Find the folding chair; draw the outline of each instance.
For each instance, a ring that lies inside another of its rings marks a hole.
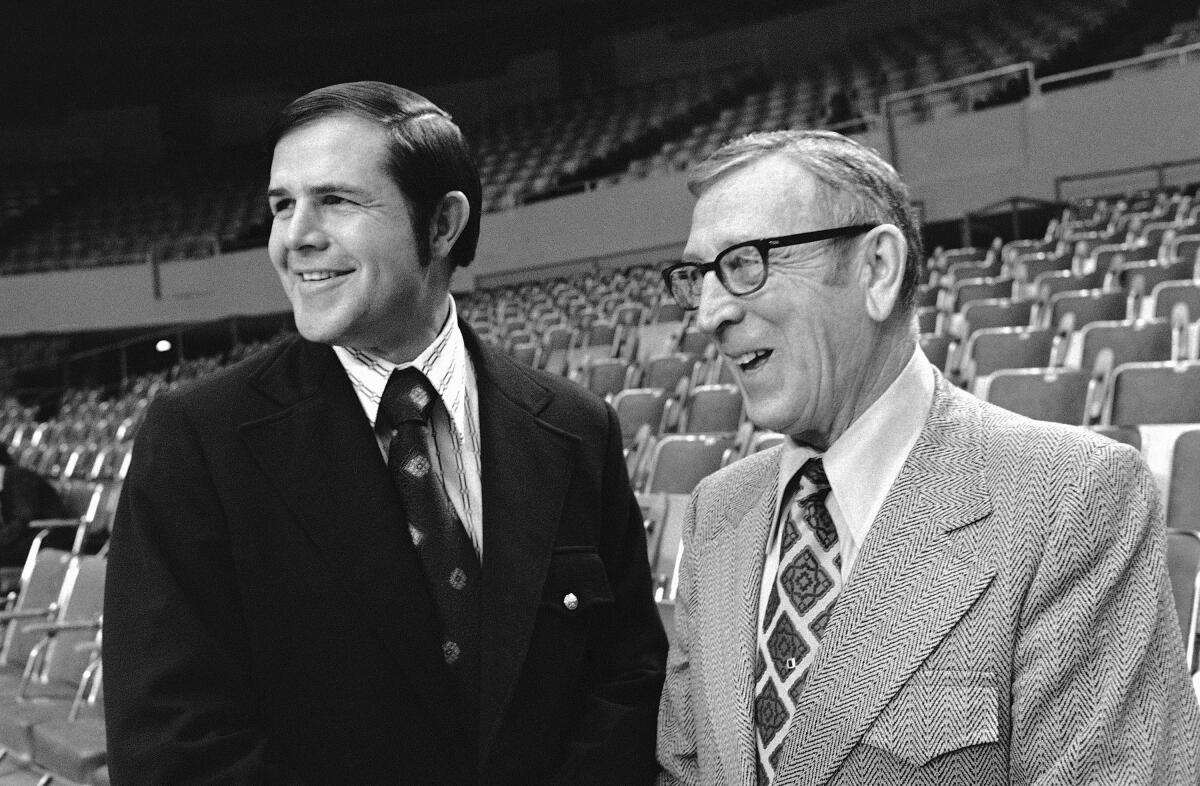
[[[1166,525],[1172,529],[1200,532],[1200,429],[1182,432],[1175,440],[1170,472],[1169,495],[1167,502]]]
[[[733,445],[733,439],[724,436],[687,434],[665,436],[656,443],[648,468],[645,491],[652,493],[659,492],[681,494],[690,494],[700,480],[720,468],[726,451]]]
[[[36,766],[46,771],[53,780],[64,778],[76,783],[94,783],[93,777],[98,769],[106,764],[106,729],[103,711],[103,694],[102,663],[97,646],[93,660],[85,670],[67,718],[50,720],[36,725],[33,729],[32,758]]]
[[[601,397],[609,399],[625,388],[628,382],[629,370],[629,364],[626,360],[619,358],[602,358],[588,361],[581,371],[583,384],[588,390]]]
[[[667,421],[670,398],[667,391],[660,388],[627,388],[618,392],[614,397],[612,403],[621,424],[624,447],[631,448],[642,426],[648,426],[651,436],[661,433]]]
[[[1189,674],[1195,673],[1196,667],[1197,619],[1200,608],[1200,584],[1197,580],[1197,574],[1200,569],[1200,534],[1194,531],[1169,529],[1167,533],[1167,563],[1172,592],[1185,647],[1185,655]]]
[[[976,393],[989,402],[1034,419],[1076,425],[1084,422],[1086,397],[1088,392],[1090,376],[1085,370],[1060,369],[1005,369],[994,372]]]
[[[701,385],[694,388],[689,394],[683,406],[678,429],[680,433],[713,433],[732,434],[737,431],[742,421],[743,409],[742,395],[735,385]]]
[[[17,695],[0,699],[0,746],[5,754],[26,763],[31,760],[33,728],[40,723],[68,716],[84,673],[92,659],[92,650],[77,646],[95,641],[99,630],[103,604],[105,560],[97,556],[76,556],[71,559],[59,594],[58,609],[53,621],[25,624],[23,631],[41,634],[41,638],[31,651]]]
[[[1161,423],[1200,423],[1200,361],[1191,360],[1175,362],[1131,362],[1116,367],[1111,378],[1103,423],[1108,425],[1156,424]]]
[[[692,356],[680,353],[653,356],[646,361],[641,377],[640,386],[646,388],[660,388],[670,391],[676,391],[681,380],[689,380],[695,369],[698,361]]]
[[[1114,321],[1126,319],[1128,304],[1128,298],[1124,292],[1118,291],[1089,290],[1060,292],[1051,296],[1049,306],[1050,324],[1058,325],[1067,313],[1074,314],[1074,324],[1077,329],[1091,322],[1098,321]]]
[[[1056,332],[1048,328],[1014,327],[995,327],[981,329],[973,333],[967,343],[961,371],[965,383],[969,385],[977,378],[991,374],[1002,369],[1029,368],[1044,368],[1052,366]]]
[[[1082,347],[1081,368],[1092,368],[1100,350],[1107,348],[1113,352],[1115,365],[1136,361],[1160,361],[1172,359],[1172,329],[1169,320],[1136,320],[1098,321],[1085,325],[1080,332]]]

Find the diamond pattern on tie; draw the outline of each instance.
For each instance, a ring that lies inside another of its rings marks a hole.
[[[821,459],[817,457],[809,460],[799,471],[800,481],[787,506],[787,513],[780,530],[778,568],[770,589],[758,641],[755,674],[755,718],[758,755],[759,784],[766,786],[774,781],[777,762],[808,671],[815,659],[819,644],[842,584],[837,531],[824,504],[830,490]]]
[[[444,489],[438,468],[431,458],[430,445],[433,440],[430,418],[439,399],[437,392],[419,370],[411,367],[394,371],[390,377],[380,401],[380,429],[392,428],[388,451],[388,468],[401,499],[410,537],[419,557],[441,629],[435,632],[441,642],[441,658],[448,666],[467,716],[477,714],[479,670],[479,611],[481,566],[477,554]]]

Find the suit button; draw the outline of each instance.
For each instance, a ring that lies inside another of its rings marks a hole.
[[[567,593],[563,599],[563,604],[567,610],[573,611],[578,608],[578,597],[573,593]]]

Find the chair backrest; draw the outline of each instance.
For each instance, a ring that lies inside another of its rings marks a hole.
[[[76,556],[71,558],[58,600],[59,608],[56,621],[70,623],[88,623],[98,621],[102,614],[106,571],[105,559],[98,556]],[[42,682],[76,684],[92,659],[92,651],[76,646],[96,639],[96,629],[83,628],[79,630],[62,630],[51,639],[40,676]]]
[[[701,385],[693,389],[684,408],[679,430],[683,433],[720,433],[731,434],[737,431],[742,419],[743,409],[742,395],[735,385]]]
[[[1151,296],[1154,304],[1153,316],[1157,318],[1169,317],[1175,305],[1179,303],[1186,303],[1190,315],[1200,315],[1200,283],[1193,281],[1164,281],[1153,288]]]
[[[672,353],[665,355],[658,355],[647,360],[642,374],[641,387],[652,388],[662,388],[670,391],[674,391],[682,379],[689,378],[693,372],[697,362],[694,357],[680,353]]]
[[[1196,654],[1198,591],[1197,573],[1200,568],[1200,534],[1192,531],[1168,530],[1167,539],[1167,562],[1170,581],[1181,632],[1184,640],[1186,657],[1189,673],[1193,670]]]
[[[954,284],[949,311],[954,312],[961,310],[966,303],[977,300],[1003,298],[1011,297],[1014,281],[1010,278],[977,278],[958,281]]]
[[[586,336],[586,345],[590,347],[603,346],[610,346],[613,342],[616,331],[616,326],[612,321],[608,320],[597,319],[591,325]]]
[[[1200,361],[1183,361],[1176,363],[1135,362],[1123,364],[1114,369],[1109,388],[1108,404],[1104,420],[1105,424],[1120,425],[1170,423],[1200,423]]]
[[[1088,290],[1059,292],[1050,297],[1050,324],[1055,325],[1059,324],[1064,315],[1070,313],[1075,315],[1074,323],[1077,329],[1090,322],[1106,320],[1113,321],[1125,319],[1127,306],[1127,295],[1119,291]]]
[[[966,326],[964,337],[968,336],[980,329],[1002,327],[1021,327],[1030,325],[1031,312],[1033,304],[1032,300],[1016,301],[1006,298],[997,298],[972,301],[964,306],[961,313]]]
[[[1136,426],[1093,426],[1092,430],[1115,441],[1129,445],[1140,451],[1142,448],[1142,437],[1140,429]]]
[[[1114,357],[1114,365],[1136,361],[1159,361],[1171,359],[1172,333],[1169,320],[1138,320],[1098,321],[1085,325],[1081,331],[1082,351],[1081,368],[1093,368],[1098,353],[1105,348],[1112,349]]]
[[[1049,328],[994,327],[982,329],[973,333],[967,344],[966,354],[968,377],[973,379],[1006,368],[1044,368],[1050,366],[1055,335],[1055,331]]]
[[[1182,432],[1175,440],[1170,472],[1169,495],[1167,506],[1166,523],[1170,528],[1200,532],[1200,429]]]
[[[732,446],[733,441],[730,437],[711,435],[689,435],[666,435],[656,445],[650,463],[646,491],[652,493],[659,492],[689,494],[700,480],[720,468],[725,451]]]
[[[995,372],[990,378],[986,391],[986,400],[1017,413],[1036,419],[1080,426],[1084,421],[1085,404],[1090,376],[1087,371],[1068,369],[1006,369]]]
[[[711,336],[707,333],[695,328],[688,328],[683,334],[680,339],[679,346],[679,352],[685,354],[698,357],[704,355],[705,351],[711,342]]]
[[[574,331],[570,326],[561,324],[548,327],[544,333],[542,342],[544,349],[548,352],[556,350],[563,350],[567,349],[572,345],[575,335]]]
[[[47,536],[44,532],[35,537],[22,572],[20,588],[12,611],[27,613],[9,622],[4,633],[3,646],[0,650],[0,665],[19,666],[25,663],[30,651],[40,638],[40,634],[24,633],[22,628],[31,621],[46,621],[55,613],[64,578],[72,557],[68,552],[56,549],[41,549],[42,540]],[[40,612],[34,616],[27,615],[33,612]]]
[[[626,360],[619,358],[601,358],[591,362],[587,369],[587,382],[586,387],[592,392],[601,397],[613,396],[625,387],[629,364]]]
[[[652,434],[660,433],[664,424],[666,403],[668,399],[668,392],[660,388],[627,388],[620,391],[614,396],[613,405],[621,425],[624,444],[627,448],[633,441],[639,428],[644,424],[649,426]]]

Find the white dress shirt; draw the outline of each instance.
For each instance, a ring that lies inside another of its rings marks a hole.
[[[374,429],[380,400],[392,370],[413,366],[423,373],[440,395],[442,404],[433,410],[430,454],[438,468],[445,490],[481,561],[483,556],[481,465],[477,379],[458,324],[455,303],[449,298],[448,316],[434,341],[411,362],[396,364],[357,349],[335,346],[334,351],[345,369],[368,419]],[[384,462],[387,458],[390,435],[375,430]]]
[[[840,435],[824,454],[823,463],[830,488],[825,504],[837,531],[839,542],[843,588],[849,583],[857,556],[872,523],[918,437],[932,405],[935,381],[932,367],[918,346],[905,367],[878,399]],[[779,534],[787,509],[781,509],[787,484],[809,458],[820,455],[813,448],[794,442],[789,436],[783,444],[775,504],[775,524],[765,552],[758,629],[761,637],[762,619],[779,564]]]

